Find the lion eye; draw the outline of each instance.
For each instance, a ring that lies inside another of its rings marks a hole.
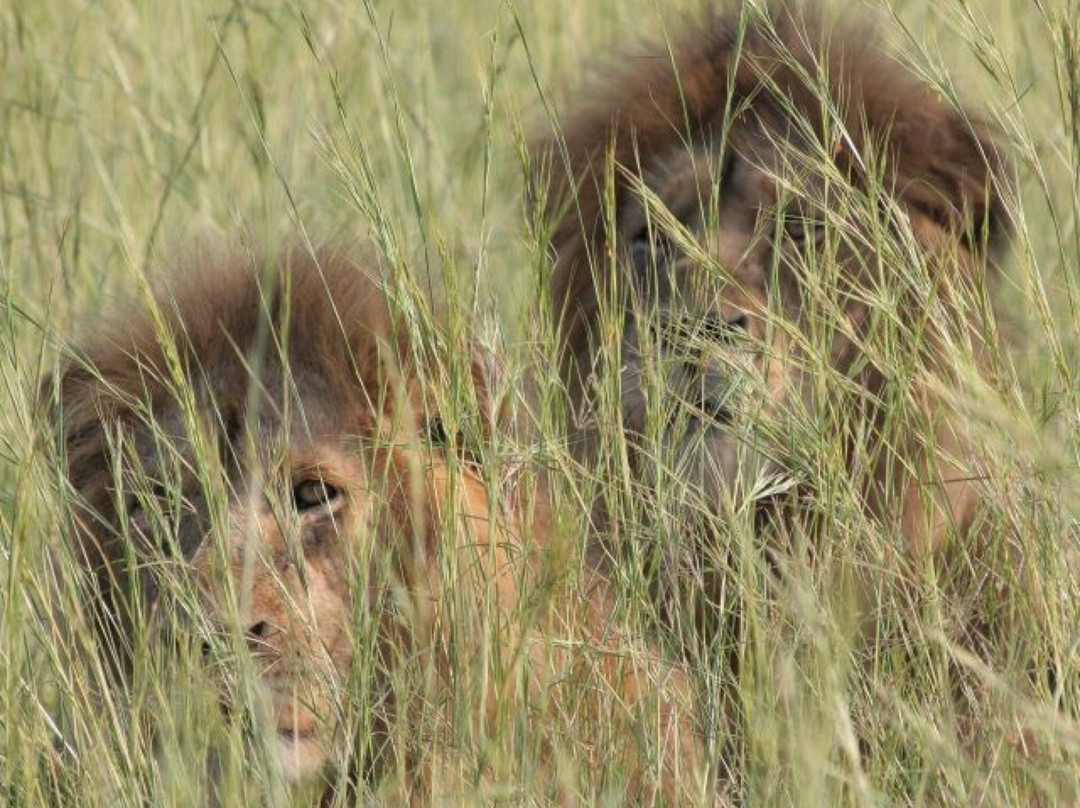
[[[327,483],[321,479],[313,479],[304,481],[294,486],[293,493],[294,502],[297,509],[301,513],[332,504],[342,496],[342,491],[338,488]]]
[[[126,504],[127,517],[135,519],[146,517],[146,507],[148,503],[157,503],[157,506],[163,509],[167,507],[171,499],[169,491],[164,484],[152,480],[146,487],[144,491],[129,497]]]
[[[651,239],[648,232],[643,231],[630,241],[630,257],[633,264],[638,273],[643,274],[656,267],[661,266],[668,262],[675,253],[675,248],[671,241],[654,232]]]
[[[448,446],[450,442],[450,438],[444,423],[441,418],[432,418],[427,424],[427,436],[430,442],[435,446],[444,447]]]
[[[786,237],[800,247],[810,244],[819,246],[824,242],[825,230],[824,222],[796,214],[787,214],[784,220],[784,229]]]

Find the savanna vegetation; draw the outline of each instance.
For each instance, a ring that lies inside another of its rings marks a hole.
[[[1075,0],[901,0],[825,5],[843,17],[866,13],[913,71],[949,101],[985,110],[1012,165],[1000,190],[1012,229],[1002,265],[925,317],[964,312],[978,328],[924,345],[894,312],[915,291],[934,301],[935,279],[916,249],[857,203],[849,205],[892,270],[862,301],[880,317],[861,349],[889,380],[886,425],[863,433],[845,372],[820,372],[821,408],[761,426],[790,458],[743,497],[706,504],[657,440],[647,493],[628,465],[616,372],[599,381],[601,454],[584,460],[574,443],[550,297],[551,223],[523,198],[536,164],[528,144],[584,86],[601,87],[612,59],[671,58],[668,50],[638,54],[642,42],[664,43],[703,3],[647,0],[428,3],[6,0],[0,12],[0,802],[14,806],[378,804],[410,775],[393,767],[376,783],[352,768],[359,790],[289,783],[267,745],[257,709],[220,710],[221,666],[208,665],[198,627],[180,619],[165,632],[153,614],[136,611],[126,650],[95,632],[80,555],[68,540],[75,503],[50,401],[62,356],[134,308],[146,309],[162,282],[228,253],[233,261],[327,246],[365,257],[415,344],[429,346],[423,379],[440,405],[440,435],[483,479],[549,489],[565,584],[584,588],[597,558],[615,593],[606,611],[614,640],[560,644],[559,653],[589,661],[647,648],[691,683],[685,695],[718,793],[744,805],[1070,805],[1080,798],[1080,465],[1080,271],[1080,7]],[[423,743],[439,765],[417,800],[453,805],[625,804],[630,785],[615,746],[636,743],[653,761],[657,784],[663,756],[649,709],[627,737],[605,733],[595,718],[621,706],[618,693],[565,686],[523,708],[485,711],[477,705],[521,673],[520,661],[473,653],[485,603],[458,602],[446,611],[448,650],[462,673],[434,689],[422,664],[402,673],[401,691],[419,694],[390,742]],[[972,436],[971,484],[979,496],[978,541],[947,540],[939,554],[906,554],[894,525],[869,512],[855,477],[880,447],[850,440],[934,433],[908,393],[928,388]],[[478,351],[499,366],[488,381],[499,428],[477,429],[471,365]],[[844,326],[842,309],[821,305],[794,332],[810,354]],[[370,684],[359,672],[340,696],[353,739],[370,723]],[[238,705],[254,706],[241,642],[217,647]],[[820,301],[845,286],[821,266]],[[781,516],[764,532],[755,504],[766,500]],[[708,577],[714,615],[703,622],[699,582]],[[662,804],[665,790],[630,789]],[[487,490],[494,510],[503,489],[494,481]],[[525,624],[543,603],[516,612]],[[212,469],[193,473],[212,488]],[[671,679],[654,677],[658,698]]]

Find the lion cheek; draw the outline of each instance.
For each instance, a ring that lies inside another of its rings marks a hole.
[[[299,782],[319,774],[326,768],[332,758],[322,737],[318,735],[304,736],[295,736],[278,733],[276,740],[280,768],[283,776],[289,782]]]
[[[334,702],[339,698],[337,685],[327,686],[325,674],[307,671],[293,676],[284,682],[263,681],[260,686],[265,702],[266,731],[270,734],[271,749],[276,751],[277,762],[283,777],[290,782],[298,782],[323,772],[340,758],[339,743],[342,737],[341,727],[335,719],[336,713]]]

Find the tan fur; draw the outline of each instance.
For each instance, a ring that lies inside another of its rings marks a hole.
[[[943,334],[982,338],[950,305],[949,290],[983,280],[1009,229],[1000,190],[1007,172],[988,125],[950,104],[887,52],[876,32],[862,23],[825,20],[804,6],[775,4],[765,13],[749,5],[676,28],[670,42],[637,45],[625,63],[605,71],[611,77],[559,117],[558,131],[535,142],[531,200],[550,221],[555,266],[551,289],[563,347],[563,372],[573,405],[572,430],[588,455],[597,435],[593,380],[611,357],[597,335],[605,306],[628,312],[619,356],[623,419],[632,448],[641,442],[647,396],[639,392],[648,358],[636,305],[659,319],[689,321],[682,331],[717,322],[725,335],[703,341],[669,338],[671,353],[694,354],[666,379],[673,397],[696,395],[688,420],[699,425],[705,447],[687,466],[710,502],[718,502],[742,479],[785,466],[779,452],[760,457],[710,392],[731,383],[732,371],[719,366],[736,354],[747,356],[759,381],[753,398],[765,417],[779,416],[795,401],[807,401],[815,381],[809,356],[771,317],[778,311],[797,329],[815,302],[805,294],[813,280],[789,268],[805,264],[784,236],[775,246],[772,219],[781,201],[824,219],[834,214],[840,192],[825,177],[841,175],[852,188],[896,206],[888,227],[912,233],[932,274],[940,275],[943,323],[927,317],[926,303],[914,296],[897,307],[905,328],[924,329],[928,352]],[[927,389],[914,394],[927,416],[940,417],[937,447],[929,450],[904,441],[883,454],[863,497],[875,516],[897,528],[917,554],[940,545],[950,531],[966,532],[978,501],[968,479],[969,437],[940,411],[941,402]],[[849,328],[832,342],[831,364],[841,374],[861,365],[859,341],[871,326],[872,311],[853,301],[843,313]],[[851,245],[868,243],[854,238],[842,241],[830,260],[839,268],[842,288],[854,293],[873,288],[873,259]],[[664,215],[686,228],[699,246],[695,253],[680,245],[648,275],[631,260],[635,246],[646,236],[653,245],[673,232]],[[889,382],[872,361],[852,378],[865,389],[861,403],[878,401]],[[859,416],[876,431],[884,415],[868,407]],[[682,438],[675,434],[669,447],[679,457]],[[654,204],[643,201],[642,186],[654,197]]]
[[[450,669],[450,646],[466,664],[478,658],[483,637],[450,636],[447,603],[494,604],[494,633],[507,660],[528,666],[530,701],[559,697],[562,681],[613,690],[617,707],[604,713],[612,732],[625,737],[637,721],[649,722],[648,694],[660,694],[651,727],[666,739],[659,779],[652,776],[632,741],[603,754],[631,768],[629,801],[652,797],[648,783],[659,782],[668,803],[699,800],[707,766],[694,726],[686,677],[611,628],[613,602],[605,580],[596,577],[584,602],[569,591],[542,496],[507,489],[496,511],[478,466],[430,443],[435,406],[416,363],[419,352],[393,323],[383,289],[361,264],[326,252],[316,257],[297,253],[255,268],[242,262],[209,262],[161,290],[149,312],[119,318],[67,358],[58,382],[57,420],[75,502],[74,539],[97,582],[92,603],[103,636],[123,647],[137,608],[176,609],[164,571],[198,591],[198,613],[185,618],[213,636],[238,636],[248,646],[282,769],[291,780],[329,773],[349,754],[339,718],[351,708],[342,701],[354,657],[357,614],[377,622],[379,676],[389,681],[399,663],[427,659],[443,688],[466,675]],[[419,803],[438,794],[426,768],[402,758],[351,763],[367,771],[404,770],[406,777],[384,799]],[[375,755],[392,741],[415,747],[420,741],[408,727],[417,705],[402,711],[386,696],[373,725]],[[510,670],[504,690],[488,689],[486,715],[519,710],[518,677]],[[593,676],[575,675],[591,655],[551,648],[552,635],[561,642],[586,643],[605,660]],[[491,370],[473,360],[481,423],[493,426],[485,389]],[[550,589],[550,605],[531,621],[521,601],[535,602],[540,586]],[[159,511],[175,518],[168,530],[155,523]],[[330,485],[310,507],[310,486]]]

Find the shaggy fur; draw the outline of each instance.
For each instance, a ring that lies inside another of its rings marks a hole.
[[[896,243],[915,243],[937,287],[933,301],[916,289],[895,307],[901,330],[925,353],[918,361],[943,373],[929,354],[949,334],[981,339],[952,305],[953,290],[972,287],[1001,252],[1008,226],[1001,190],[1007,169],[988,125],[956,107],[890,55],[875,32],[862,23],[831,22],[800,6],[774,4],[767,13],[750,6],[689,23],[666,43],[640,45],[559,118],[555,131],[535,142],[530,200],[548,224],[555,261],[552,292],[563,352],[563,375],[573,403],[571,430],[587,455],[597,447],[595,380],[607,364],[618,362],[623,421],[632,449],[642,444],[650,402],[646,379],[650,371],[665,377],[670,424],[662,440],[677,464],[714,504],[767,471],[790,471],[793,461],[782,456],[783,437],[762,449],[753,421],[772,417],[775,426],[796,401],[812,413],[814,380],[805,340],[792,332],[814,322],[816,275],[828,264],[838,274],[839,304],[846,322],[825,351],[833,368],[865,393],[852,411],[851,435],[858,417],[874,435],[886,419],[888,373],[861,353],[875,313],[868,303],[881,283],[865,221],[845,219],[845,211],[873,209]],[[913,547],[938,546],[949,530],[967,531],[978,500],[967,480],[968,439],[961,425],[942,418],[935,447],[920,446],[907,436],[885,441],[863,496],[874,514],[896,523]],[[601,344],[603,311],[621,312],[625,323],[617,361]],[[936,416],[941,401],[921,388],[910,395],[928,418]],[[753,377],[755,417],[732,391],[748,375]],[[640,482],[652,485],[651,458],[632,456]],[[939,303],[946,317],[926,315]]]
[[[524,491],[508,490],[495,510],[478,464],[454,460],[430,436],[443,433],[415,348],[393,322],[384,291],[363,267],[341,256],[296,254],[256,269],[247,264],[214,262],[172,284],[147,311],[105,325],[100,336],[68,356],[58,381],[57,423],[75,501],[74,538],[97,582],[92,601],[110,654],[127,647],[137,611],[169,615],[184,592],[198,592],[198,613],[174,619],[219,635],[234,630],[247,640],[283,772],[295,780],[338,769],[351,757],[340,723],[359,632],[378,641],[373,737],[354,740],[372,759],[348,769],[384,770],[390,746],[412,780],[384,797],[392,803],[439,789],[431,780],[431,753],[407,727],[417,708],[397,709],[388,687],[399,664],[427,660],[443,685],[465,686],[465,666],[485,657],[467,627],[488,625],[482,605],[493,596],[502,657],[528,669],[531,704],[548,698],[582,700],[576,688],[599,674],[598,688],[620,693],[619,706],[603,715],[610,733],[652,711],[663,747],[661,778],[652,777],[631,741],[620,751],[629,768],[628,799],[647,798],[658,781],[670,803],[700,798],[705,763],[690,717],[686,679],[648,653],[626,656],[627,640],[610,628],[612,602],[605,580],[594,576],[584,601],[563,591],[530,629],[521,598],[562,585],[563,571],[550,563],[565,552],[554,545],[544,506]],[[580,624],[598,632],[589,641],[605,649],[599,664],[539,641],[553,634],[572,639]],[[486,693],[489,715],[515,709],[521,677],[511,671]],[[481,422],[491,424],[486,372],[477,361],[473,368]],[[479,611],[452,636],[444,605],[450,600]]]

